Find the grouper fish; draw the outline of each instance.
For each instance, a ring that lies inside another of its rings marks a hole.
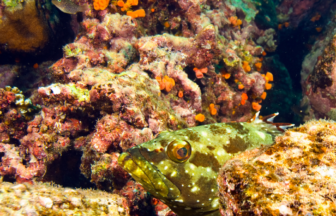
[[[240,123],[218,123],[194,127],[171,132],[162,132],[155,139],[136,146],[128,150],[120,155],[118,162],[135,180],[142,184],[145,189],[154,196],[166,204],[176,213],[180,216],[212,216],[219,215],[219,199],[217,196],[217,185],[216,180],[219,170],[225,162],[238,153],[265,145],[270,145],[274,143],[275,136],[279,135],[288,127],[294,126],[292,124],[282,123],[273,123],[273,119],[278,113],[260,119],[257,114],[250,122]]]

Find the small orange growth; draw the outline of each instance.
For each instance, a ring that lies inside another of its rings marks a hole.
[[[256,102],[252,102],[252,109],[256,111],[259,111],[260,110],[262,106]]]
[[[260,71],[262,67],[262,63],[260,62],[256,62],[258,63],[255,63],[256,70],[259,71]]]
[[[269,72],[267,72],[265,78],[267,82],[269,81],[273,81],[273,74]]]
[[[264,91],[260,97],[262,100],[265,100],[267,95],[266,91],[265,93]]]
[[[312,23],[313,22],[318,21],[321,17],[321,15],[320,14],[316,14],[315,16],[311,18]]]
[[[272,84],[268,83],[265,84],[265,89],[268,90],[270,90],[272,88]]]
[[[233,25],[235,26],[237,24],[237,20],[238,20],[237,16],[232,16],[229,18],[229,22]]]
[[[160,90],[167,90],[165,91],[170,92],[175,85],[175,83],[174,79],[171,78],[167,76],[166,75],[163,79],[160,77],[156,77],[156,80],[159,82],[160,86]]]
[[[117,6],[122,7],[126,4],[121,0],[120,0],[117,2]]]
[[[243,68],[245,72],[250,72],[251,71],[251,67],[250,67],[248,62],[247,61],[243,61]]]
[[[287,29],[289,26],[289,22],[285,22],[284,25]]]
[[[156,206],[154,205],[157,205],[159,202],[159,200],[155,198],[152,198],[152,203],[151,201],[152,205]]]
[[[196,75],[196,78],[199,79],[203,78],[203,74],[206,73],[207,73],[208,69],[209,68],[203,68],[199,69],[195,67],[194,69],[193,69]]]
[[[229,22],[234,26],[238,26],[242,25],[242,20],[238,19],[238,17],[236,16],[232,16],[229,18]]]
[[[264,50],[262,53],[263,56],[266,56],[267,54]]]
[[[167,20],[164,24],[165,27],[168,28],[170,27],[170,25],[168,21]]]
[[[320,27],[316,27],[318,28],[315,28],[317,32],[321,32],[322,30],[322,28]]]
[[[153,8],[152,7],[151,12],[155,12],[155,9]]]
[[[214,104],[211,103],[209,106],[210,114],[212,115],[216,115],[217,113],[217,109],[216,109]]]
[[[229,79],[231,76],[231,74],[229,73],[225,73],[222,75],[225,79]]]
[[[205,120],[205,116],[202,114],[198,114],[195,116],[195,120],[201,122],[203,122]]]
[[[282,24],[278,24],[278,30],[281,30],[282,28]]]
[[[95,10],[105,10],[109,4],[109,0],[94,0],[93,5]]]
[[[131,18],[145,17],[146,13],[145,15],[145,10],[143,9],[138,9],[140,10],[132,11],[127,11],[126,15],[133,17]]]
[[[178,97],[181,98],[183,97],[183,91],[181,89],[178,93]]]
[[[18,63],[20,62],[20,59],[19,58],[15,58],[15,62]]]
[[[244,85],[243,84],[239,84],[238,87],[238,89],[241,89],[239,90],[244,89]]]
[[[37,64],[39,63],[35,63],[33,66],[34,69],[37,69],[39,65]]]
[[[248,97],[246,93],[242,93],[241,98],[242,96],[241,103],[243,105],[245,105],[246,101],[247,99],[248,101]]]

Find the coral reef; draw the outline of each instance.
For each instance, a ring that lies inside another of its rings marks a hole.
[[[335,121],[318,120],[314,120],[296,128],[287,130],[284,135],[277,137],[274,145],[244,152],[228,161],[221,170],[217,180],[219,187],[219,192],[221,207],[221,215],[294,215],[298,214],[307,215],[334,215],[336,211],[336,207],[334,202],[335,192],[335,182],[336,156],[334,150],[336,146],[336,125]]]
[[[48,24],[44,21],[39,12],[34,0],[26,0],[23,5],[20,0],[15,7],[9,5],[4,9],[2,9],[2,13],[0,19],[0,35],[1,33],[0,42],[1,50],[19,51],[28,52],[34,51],[44,47],[49,39]],[[18,2],[16,1],[3,1],[6,2]]]
[[[34,185],[24,184],[14,184],[3,182],[0,185],[0,214],[3,215],[102,215],[125,216],[129,216],[129,210],[126,199],[118,195],[99,191],[76,189],[64,188],[48,184],[35,183]]]

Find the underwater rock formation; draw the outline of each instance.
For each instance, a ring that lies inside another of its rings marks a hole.
[[[14,184],[6,182],[2,182],[0,185],[0,214],[3,215],[101,215],[126,216],[130,215],[128,206],[125,198],[116,194],[113,194],[100,191],[65,188],[44,183],[35,183],[34,185],[26,184]]]
[[[336,123],[333,121],[319,120],[313,120],[299,127],[287,130],[284,135],[277,137],[275,144],[269,147],[263,147],[253,150],[247,151],[229,160],[222,168],[217,180],[219,187],[219,192],[222,215],[294,215],[298,214],[303,215],[334,215],[336,212],[336,207],[334,203],[335,189],[336,153],[335,155],[336,141]]]

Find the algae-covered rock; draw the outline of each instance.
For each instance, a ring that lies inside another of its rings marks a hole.
[[[121,216],[129,216],[129,210],[126,204],[126,199],[118,195],[99,191],[76,189],[58,187],[47,184],[37,184],[33,185],[25,184],[14,184],[6,182],[2,182],[0,185],[0,215],[98,215]]]
[[[335,186],[336,178],[336,154],[335,150],[336,144],[336,122],[323,120],[315,120],[293,129],[287,130],[284,135],[277,137],[274,145],[270,147],[264,147],[248,151],[233,158],[226,163],[221,170],[217,180],[219,187],[219,192],[222,215],[336,215],[336,206],[334,201],[336,194]]]

